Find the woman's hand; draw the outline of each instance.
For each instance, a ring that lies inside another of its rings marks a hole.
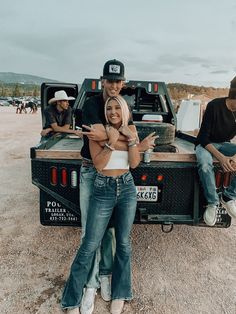
[[[139,151],[141,152],[145,151],[149,149],[154,149],[155,145],[155,139],[159,137],[158,135],[155,135],[155,132],[153,132],[151,133],[140,142],[139,147]]]
[[[118,140],[120,134],[118,130],[111,126],[106,126],[106,131],[108,138],[109,145],[114,147],[114,146]]]
[[[122,126],[119,128],[119,132],[125,136],[126,136],[128,140],[133,139],[133,140],[136,139],[136,134],[131,131],[129,127],[130,126]]]

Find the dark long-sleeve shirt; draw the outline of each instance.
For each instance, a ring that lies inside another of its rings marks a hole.
[[[234,114],[236,118],[236,112],[232,113],[226,105],[226,98],[219,98],[215,99],[208,103],[203,119],[198,136],[197,137],[197,141],[196,145],[200,144],[204,147],[209,144],[212,143],[229,142],[236,134],[236,119],[234,118]]]
[[[44,129],[52,127],[51,126],[51,124],[56,123],[59,125],[57,126],[65,126],[63,125],[69,124],[69,126],[72,122],[72,108],[70,107],[69,106],[67,110],[59,111],[57,110],[56,105],[56,104],[52,105],[49,105],[44,111],[45,116],[45,120],[46,120]]]

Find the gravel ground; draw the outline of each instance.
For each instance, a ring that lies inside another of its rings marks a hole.
[[[0,196],[0,276],[1,280],[0,291],[0,313],[16,313],[20,314],[31,313],[45,314],[50,313],[62,313],[59,306],[61,292],[69,271],[70,265],[80,240],[80,229],[69,227],[44,227],[39,224],[39,190],[31,184],[31,176],[29,148],[38,142],[40,129],[40,113],[15,115],[15,108],[0,107],[0,161],[1,165],[0,170],[1,185]],[[175,226],[173,231],[168,234],[162,233],[159,225],[135,225],[132,232],[133,252],[133,277],[134,299],[125,305],[124,313],[193,314],[236,314],[236,224],[234,221],[229,229],[216,229],[181,226]],[[109,313],[109,303],[102,301],[98,291],[94,313],[104,314]]]

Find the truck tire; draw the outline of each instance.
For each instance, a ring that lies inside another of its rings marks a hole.
[[[141,141],[152,132],[156,132],[156,135],[160,135],[158,136],[160,137],[155,140],[155,145],[163,145],[170,144],[174,142],[175,134],[175,129],[174,125],[167,123],[161,123],[155,122],[157,123],[146,122],[148,123],[142,122],[134,122],[135,126],[136,126],[140,141]]]
[[[169,144],[165,145],[158,145],[154,147],[153,152],[167,152],[176,153],[178,151],[176,146]]]

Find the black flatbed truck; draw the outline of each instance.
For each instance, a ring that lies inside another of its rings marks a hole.
[[[207,227],[202,218],[206,203],[204,198],[197,171],[196,158],[194,150],[194,136],[176,131],[177,120],[165,82],[129,81],[125,85],[121,93],[131,107],[134,123],[141,139],[154,130],[160,137],[156,141],[157,147],[149,156],[150,161],[146,162],[145,154],[141,152],[141,164],[132,171],[137,189],[138,204],[134,224],[162,224],[162,230],[168,232],[177,224],[182,224]],[[40,192],[40,223],[48,226],[80,226],[79,183],[81,160],[80,151],[84,141],[73,135],[59,133],[31,148],[32,183],[38,187]],[[48,100],[53,97],[55,91],[63,89],[70,95],[76,98],[74,102],[70,104],[73,109],[73,119],[72,128],[81,127],[82,108],[86,99],[101,92],[101,81],[96,79],[85,79],[80,89],[77,84],[59,83],[43,83],[41,87],[41,102],[42,128],[45,123],[44,110],[48,104]],[[223,173],[216,161],[215,166],[217,188],[219,193],[229,185],[230,179],[233,174]],[[225,228],[230,226],[231,219],[223,208],[219,208],[217,222],[214,228],[220,227]]]

